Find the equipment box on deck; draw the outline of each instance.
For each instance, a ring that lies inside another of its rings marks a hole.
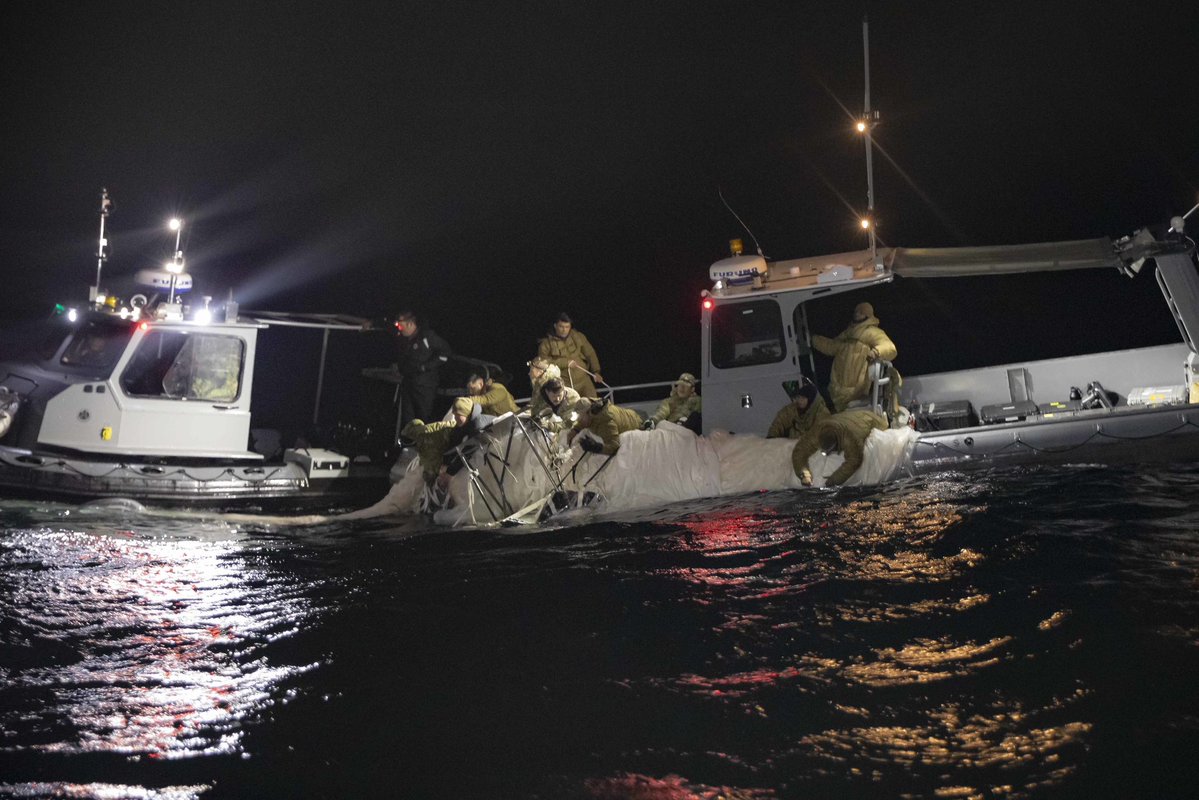
[[[1077,415],[1081,409],[1081,403],[1077,400],[1069,400],[1065,401],[1056,401],[1037,405],[1042,419],[1049,420],[1057,418],[1072,417]]]
[[[974,427],[978,425],[978,418],[969,400],[955,400],[924,403],[919,405],[915,410],[916,427],[918,431],[940,431]]]
[[[284,450],[284,462],[289,463],[295,463],[301,467],[309,478],[343,478],[349,476],[349,459],[345,456],[330,450],[315,448],[301,448]]]
[[[1127,401],[1129,406],[1146,406],[1187,404],[1188,400],[1188,393],[1186,385],[1155,387],[1140,387],[1130,390]]]
[[[1039,410],[1036,404],[1030,400],[1012,403],[987,405],[980,410],[980,420],[985,425],[1024,421],[1030,418],[1036,418],[1039,414]]]

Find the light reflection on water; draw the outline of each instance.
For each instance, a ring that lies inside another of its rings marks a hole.
[[[258,652],[270,641],[294,634],[311,614],[304,589],[251,566],[237,541],[202,541],[122,535],[97,535],[77,529],[10,531],[3,543],[8,567],[4,579],[18,617],[5,621],[7,662],[21,667],[5,670],[1,722],[10,739],[40,751],[70,754],[100,752],[124,754],[132,758],[171,759],[236,752],[243,736],[242,722],[277,700],[278,687],[290,677],[313,668],[316,664],[273,664]]]
[[[1199,703],[1193,690],[1199,627],[1199,481],[1163,472],[1148,476],[1091,469],[1065,473],[935,477],[878,491],[760,494],[655,510],[644,522],[630,518],[508,537],[483,531],[430,532],[419,522],[384,528],[336,526],[296,533],[203,520],[86,519],[63,512],[7,525],[0,549],[5,638],[0,641],[0,758],[19,750],[52,759],[48,784],[0,785],[0,796],[233,797],[253,775],[304,787],[296,796],[688,798],[845,797],[1053,797],[1103,785],[1136,733],[1158,737],[1135,752],[1141,760],[1156,747],[1180,755],[1199,737]],[[115,757],[127,770],[119,775],[59,768],[96,754]],[[1172,789],[1169,779],[1137,771],[1135,780]],[[373,774],[387,775],[387,791],[373,792]]]
[[[1069,718],[1069,708],[1086,695],[1082,689],[1049,701],[1045,707],[1025,711],[1019,699],[997,691],[982,707],[952,700],[910,708],[909,692],[919,687],[968,683],[1014,662],[1037,657],[1036,634],[1058,627],[1071,617],[1068,609],[1057,610],[1032,629],[1010,626],[981,639],[957,634],[903,638],[883,647],[867,644],[891,639],[897,631],[965,628],[993,602],[993,594],[972,586],[972,575],[989,557],[971,547],[944,547],[945,536],[968,519],[987,514],[986,482],[934,480],[908,493],[892,492],[838,504],[725,509],[679,523],[683,533],[674,544],[701,557],[658,570],[658,576],[688,585],[682,601],[720,608],[713,630],[717,651],[708,671],[645,679],[642,683],[651,690],[687,695],[764,720],[795,713],[796,698],[805,698],[814,729],[778,740],[759,757],[759,763],[799,763],[809,774],[835,776],[843,768],[847,778],[879,783],[899,769],[987,773],[1020,767],[1027,771],[1021,787],[992,780],[984,785],[948,784],[937,788],[937,797],[1022,796],[1063,783],[1075,768],[1061,762],[1063,751],[1085,749],[1091,724]]]

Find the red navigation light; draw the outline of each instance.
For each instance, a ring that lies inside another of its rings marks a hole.
[[[148,321],[143,321],[138,326],[140,330],[144,332],[149,329],[150,325]]]
[[[704,298],[702,302],[702,306],[704,310],[710,310],[713,308],[714,304],[713,300],[709,298]]]

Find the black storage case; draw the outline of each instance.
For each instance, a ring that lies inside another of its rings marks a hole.
[[[1033,401],[1021,401],[1001,404],[992,404],[983,407],[980,412],[981,422],[985,425],[1006,423],[1022,421],[1039,416],[1039,408]]]
[[[969,400],[955,400],[953,401],[940,401],[920,404],[915,411],[916,427],[917,431],[944,431],[978,426],[979,420]]]

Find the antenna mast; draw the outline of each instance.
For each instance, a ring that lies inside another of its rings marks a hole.
[[[100,224],[97,270],[95,284],[89,290],[89,301],[95,303],[99,295],[102,269],[107,259],[106,249],[108,244],[105,234],[105,224],[112,205],[106,188],[102,188],[102,195],[100,211]]]
[[[859,129],[864,135],[867,177],[867,217],[865,224],[868,230],[872,259],[877,263],[877,247],[874,217],[874,195],[872,157],[872,136],[871,131],[878,119],[877,112],[872,112],[870,98],[870,73],[868,27],[868,18],[864,17],[863,22],[864,82],[864,108],[862,120],[859,124]]]

